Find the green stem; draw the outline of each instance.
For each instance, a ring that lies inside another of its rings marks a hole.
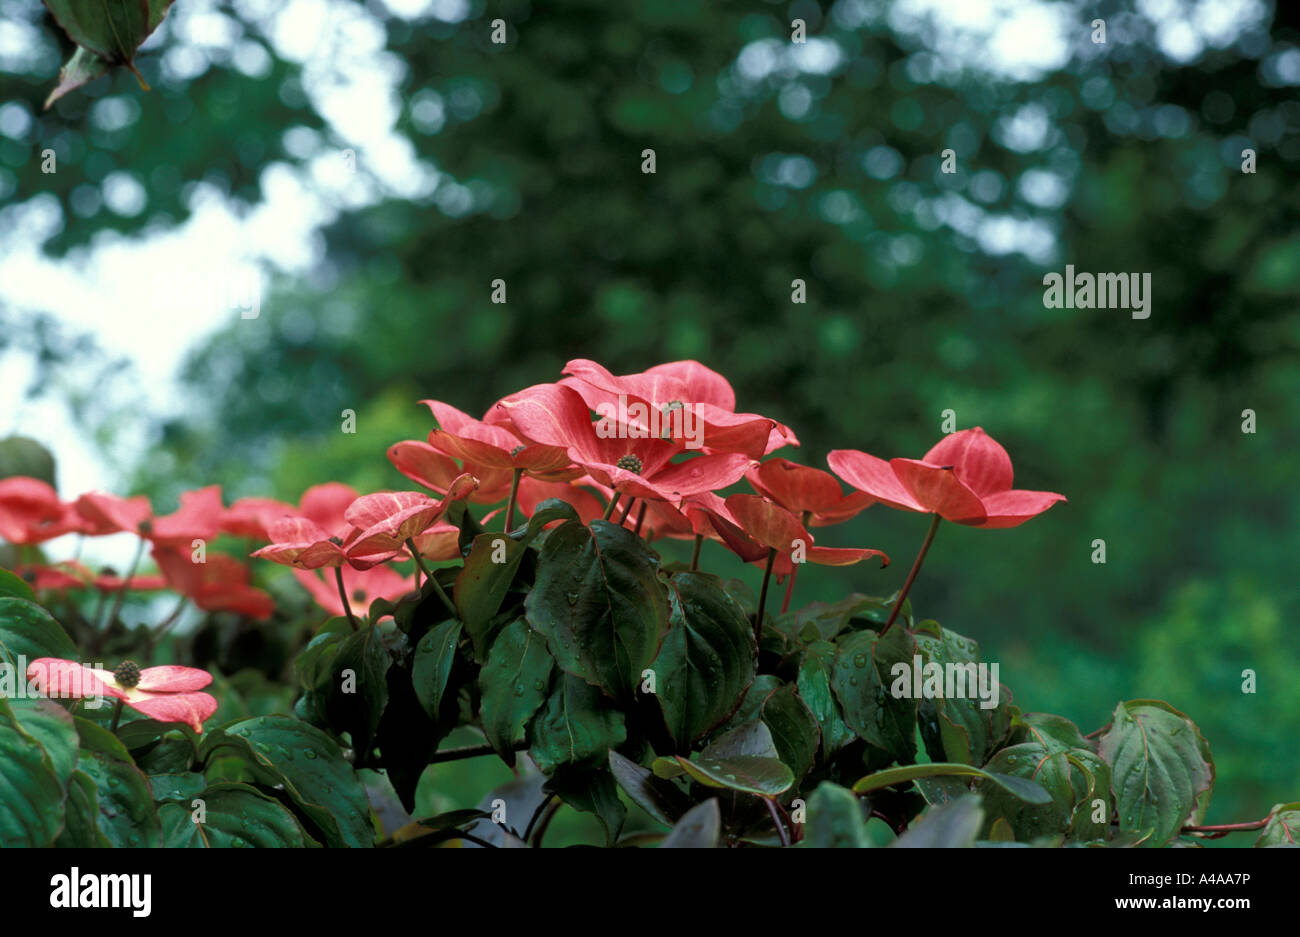
[[[337,588],[345,611],[354,632],[360,629],[352,610],[347,594],[342,575],[342,566],[335,566],[335,573]]]
[[[529,841],[536,826],[538,821],[547,807],[555,796],[553,793],[548,793],[538,805],[530,819],[521,838],[526,843]]]
[[[117,698],[112,720],[110,732],[116,736],[118,730],[120,721],[124,706],[124,701]]]
[[[698,565],[704,536],[698,533],[694,539],[694,543],[689,568],[692,572],[698,570]]]
[[[406,545],[413,558],[420,573],[423,573],[425,580],[432,578],[414,542],[413,538],[406,539]],[[419,584],[419,578],[417,574],[417,587]]]
[[[549,807],[539,822],[534,837],[532,844],[533,848],[541,848],[542,844],[542,840],[552,820],[556,816],[562,802],[555,800],[550,803]]]
[[[138,543],[135,555],[126,576],[122,579],[122,588],[117,593],[105,621],[100,624],[100,629],[107,628],[117,616],[124,600],[128,585],[134,575],[142,557],[145,541],[141,538]]]
[[[761,632],[769,584],[777,552],[775,548],[769,548],[769,551],[763,577],[755,623],[755,637],[761,648]]]
[[[888,619],[882,629],[882,634],[891,626],[897,617],[903,602],[907,596],[933,540],[937,531],[941,518],[939,514],[935,513],[926,536],[890,614]]]
[[[179,601],[173,610],[157,627],[150,636],[150,641],[155,641],[165,635],[176,622],[189,601],[188,596],[182,595]]]
[[[435,591],[454,619],[458,614],[454,604],[438,582],[436,578],[425,565],[421,556],[415,545],[413,538],[408,538],[406,544],[419,568],[424,575],[427,582],[432,584]]]
[[[603,520],[609,520],[611,517],[615,507],[621,496],[619,492],[614,492],[608,504],[602,517]]]
[[[440,750],[431,757],[429,763],[434,764],[461,760],[495,754],[496,750],[489,744],[481,744]],[[526,750],[530,745],[525,741],[519,741],[512,746],[512,750],[517,752]]]
[[[623,526],[626,522],[633,506],[637,500],[632,496],[626,503],[621,517],[618,522],[619,526]]]
[[[524,470],[520,468],[514,468],[512,475],[512,479],[504,523],[504,531],[507,533],[513,529],[516,504],[519,485]]]
[[[639,506],[637,517],[633,531],[635,535],[640,536],[647,508],[647,503],[643,500]]]

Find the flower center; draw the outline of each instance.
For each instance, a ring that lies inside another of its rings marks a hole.
[[[329,538],[329,542],[337,546],[342,546],[343,542],[341,538],[337,536],[333,536]]]
[[[643,466],[641,459],[637,456],[630,453],[619,458],[615,464],[619,468],[639,475],[642,470]]]
[[[359,603],[366,601],[366,591],[363,589],[355,589],[352,594],[352,600]]]
[[[510,453],[512,457],[516,456],[526,448],[525,446],[521,444],[513,448]]]
[[[121,663],[114,673],[114,677],[119,686],[127,688],[135,688],[141,680],[141,668],[133,661],[128,660]]]

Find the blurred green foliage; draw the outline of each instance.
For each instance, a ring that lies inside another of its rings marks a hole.
[[[1279,3],[1232,43],[1179,63],[1157,49],[1158,24],[1117,3],[1062,4],[1079,27],[1067,66],[1018,82],[934,53],[927,32],[900,30],[881,4],[584,0],[542,5],[471,2],[464,21],[384,19],[387,47],[400,63],[401,134],[439,178],[432,193],[347,208],[324,232],[324,258],[312,278],[280,278],[257,320],[233,321],[185,365],[186,413],[159,428],[156,450],[139,467],[140,486],[160,493],[220,480],[230,493],[296,497],[306,486],[335,478],[366,488],[405,485],[383,456],[392,441],[423,437],[432,424],[417,399],[433,396],[475,413],[517,387],[556,379],[565,359],[591,356],[620,374],[671,359],[698,358],[732,380],[741,406],[792,425],[804,446],[781,454],[820,466],[831,447],[918,458],[939,436],[943,410],[955,410],[958,427],[981,425],[1011,451],[1018,486],[1064,492],[1071,500],[1014,532],[943,527],[913,595],[918,611],[979,639],[1023,708],[1064,713],[1090,732],[1125,698],[1163,696],[1200,723],[1218,759],[1219,785],[1208,823],[1261,817],[1300,778],[1300,649],[1295,561],[1300,545],[1300,234],[1300,107],[1295,98],[1299,7]],[[224,14],[271,54],[265,71],[250,76],[217,53],[197,78],[165,82],[145,53],[138,63],[156,91],[142,96],[123,75],[68,96],[21,137],[0,140],[0,207],[45,192],[63,207],[64,224],[45,249],[58,255],[110,228],[130,234],[186,216],[188,186],[201,180],[230,198],[255,203],[263,167],[338,154],[348,145],[311,105],[301,70],[261,38],[255,4],[236,4]],[[804,569],[795,603],[897,587],[924,532],[925,519],[876,507],[820,542],[883,548],[895,559],[889,571]],[[1044,309],[1041,277],[1072,263],[1078,271],[1151,272],[1155,291],[1151,318],[1133,321],[1125,310]],[[79,212],[76,190],[125,168],[146,185],[149,210],[134,217]],[[50,63],[39,57],[4,74],[5,95],[35,114],[50,81]],[[109,95],[128,96],[135,119],[109,131],[90,118]],[[71,171],[40,175],[37,144],[54,139]],[[285,146],[291,127],[312,131],[310,158]],[[1099,15],[1111,25],[1108,45],[1091,46],[1086,24]],[[812,50],[788,44],[791,18],[806,19]],[[356,170],[380,192],[387,182],[361,153]],[[494,17],[511,24],[504,47],[487,39]],[[708,560],[727,576],[739,565],[712,548]],[[1244,147],[1258,151],[1258,172],[1239,171]],[[357,434],[339,432],[344,408],[357,411]],[[489,301],[494,279],[508,283],[508,304]],[[943,149],[955,150],[959,172],[939,172]],[[807,304],[790,303],[795,278],[807,281]],[[657,173],[640,172],[644,148],[656,149]],[[1258,673],[1258,693],[1240,692],[1245,668]],[[1096,538],[1106,540],[1107,563],[1091,562]],[[1241,432],[1245,409],[1257,414],[1257,433]]]

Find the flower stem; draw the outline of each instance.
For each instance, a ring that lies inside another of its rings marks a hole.
[[[173,610],[156,628],[150,635],[150,641],[156,641],[168,632],[173,625],[177,622],[189,601],[188,596],[182,595],[179,601]]]
[[[1266,817],[1261,820],[1229,824],[1194,826],[1185,826],[1181,828],[1180,833],[1202,834],[1206,838],[1216,839],[1235,831],[1251,831],[1264,828],[1271,817]]]
[[[117,699],[112,719],[110,732],[116,736],[118,730],[120,721],[124,706],[124,702],[121,698]]]
[[[892,626],[915,579],[934,538],[941,520],[940,514],[935,513],[923,543],[892,609],[888,619],[882,629],[882,634]]]
[[[423,560],[414,542],[413,538],[406,539],[406,545],[414,560],[419,572],[423,573],[425,580],[431,579],[429,571],[423,562]],[[419,584],[418,575],[417,577],[417,585]]]
[[[795,583],[799,569],[799,565],[795,564],[788,578],[786,589],[781,608],[782,615],[787,612],[790,604]]]
[[[626,522],[633,506],[634,506],[636,499],[633,497],[627,501],[622,514],[618,522],[619,526],[623,526]]]
[[[509,496],[504,523],[504,531],[507,533],[513,529],[516,504],[519,485],[524,470],[520,468],[515,468],[512,474],[512,478]]]
[[[800,564],[795,564],[788,579],[786,589],[781,608],[782,615],[787,612],[790,604]],[[802,512],[801,519],[802,524],[806,527],[809,525],[812,515],[811,510],[806,510]]]
[[[643,500],[639,506],[636,520],[633,532],[635,535],[640,536],[643,523],[647,508],[647,503]]]
[[[360,629],[352,610],[343,581],[341,566],[335,566],[335,573],[337,588],[345,611],[354,632]]]
[[[770,580],[777,552],[775,548],[769,548],[759,599],[755,623],[755,633],[756,641],[761,645],[761,633],[767,594]]]
[[[117,616],[123,603],[128,586],[141,560],[145,543],[142,537],[138,542],[134,557],[126,575],[122,581],[122,588],[118,590],[113,603],[106,618],[100,625],[100,629],[107,628]]]
[[[614,492],[608,504],[602,517],[603,520],[609,520],[611,517],[615,507],[621,496],[620,492]]]
[[[697,534],[694,539],[694,543],[689,568],[692,572],[698,570],[699,559],[704,538],[703,534]]]
[[[762,798],[766,804],[780,838],[783,847],[789,847],[791,844],[789,836],[776,808],[774,799],[769,797]]]
[[[420,570],[424,574],[426,582],[431,583],[435,591],[453,618],[457,617],[457,611],[454,605],[435,577],[425,565],[421,556],[415,545],[413,538],[408,538],[406,544]]]

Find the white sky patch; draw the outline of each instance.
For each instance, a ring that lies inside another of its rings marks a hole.
[[[1072,8],[1063,4],[1004,0],[899,0],[888,6],[888,23],[899,33],[924,37],[941,70],[977,69],[1015,80],[1028,81],[1065,66],[1070,56],[1070,29],[1074,28]]]

